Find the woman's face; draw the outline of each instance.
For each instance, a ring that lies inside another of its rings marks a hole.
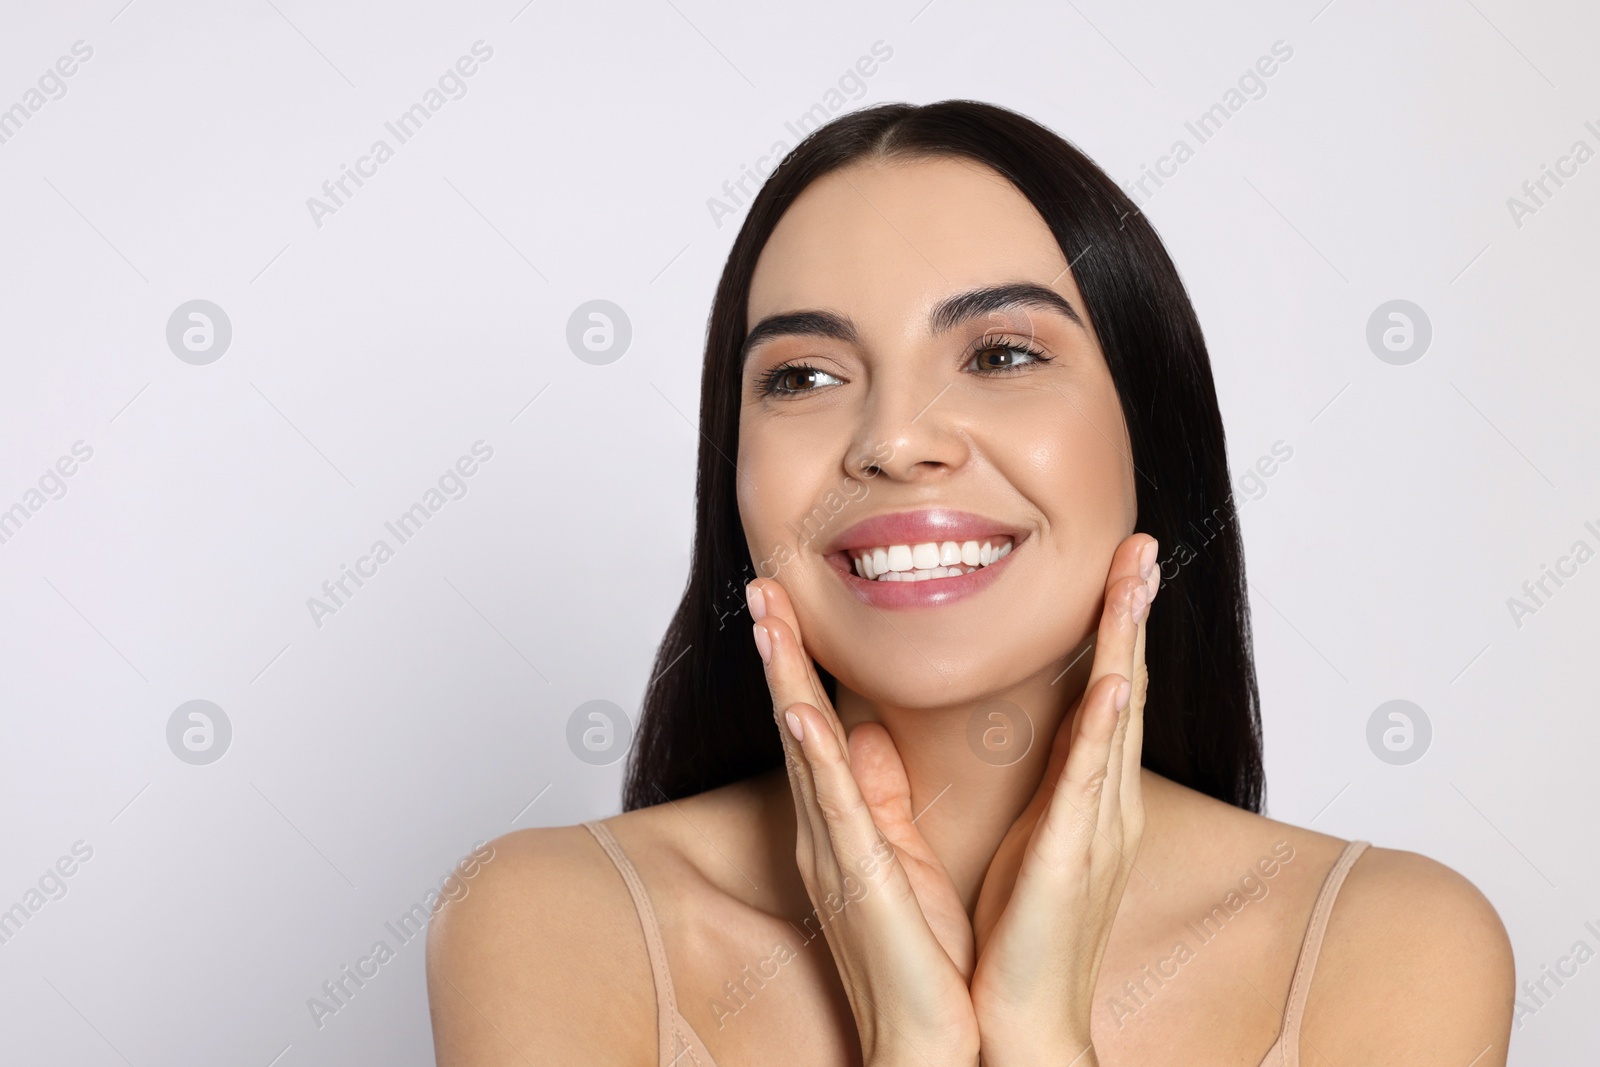
[[[1112,551],[1134,529],[1136,502],[1130,447],[1117,394],[1066,258],[1031,203],[997,172],[969,160],[931,159],[862,162],[812,182],[784,215],[759,256],[749,298],[738,456],[738,506],[759,575],[777,579],[793,600],[809,653],[844,685],[873,701],[901,707],[930,707],[985,698],[1045,673],[1054,678],[1094,629]]]

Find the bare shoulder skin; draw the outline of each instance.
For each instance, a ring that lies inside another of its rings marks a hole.
[[[1233,808],[1146,772],[1146,792],[1152,815],[1137,864],[1157,881],[1159,890],[1137,875],[1131,879],[1097,991],[1097,1049],[1105,1037],[1104,1062],[1148,1063],[1182,1035],[1192,1035],[1185,1061],[1256,1064],[1277,1037],[1306,928],[1325,878],[1346,844],[1344,840]],[[1515,970],[1509,941],[1496,911],[1471,883],[1448,867],[1411,852],[1369,846],[1354,864],[1336,897],[1316,964],[1301,1030],[1302,1063],[1431,1064],[1502,1063],[1508,1046]],[[1146,969],[1177,975],[1158,986]],[[1124,913],[1148,918],[1124,927]]]
[[[1413,852],[1374,848],[1352,870],[1329,929],[1306,1017],[1304,1063],[1400,1063],[1426,1065],[1504,1063],[1509,1041],[1516,984],[1512,946],[1496,910],[1473,884],[1449,867]],[[1364,1026],[1349,1026],[1351,1019],[1363,1020]]]
[[[1231,807],[1145,772],[1149,826],[1109,944],[1096,992],[1095,1040],[1102,1063],[1164,1062],[1256,1064],[1276,1039],[1305,928],[1324,879],[1346,842]],[[493,842],[499,862],[485,867],[469,896],[441,913],[430,933],[428,979],[441,1067],[558,1062],[656,1064],[655,994],[640,928],[623,880],[586,829],[568,827],[514,832]],[[722,1065],[756,1061],[783,1047],[788,1063],[852,1063],[854,1027],[813,907],[793,871],[793,812],[780,774],[612,818],[607,823],[641,874],[660,920],[680,1010]],[[1412,853],[1372,847],[1352,867],[1331,914],[1303,1023],[1301,1053],[1304,1064],[1451,1064],[1499,1062],[1508,1042],[1513,975],[1510,945],[1495,910],[1469,882],[1445,866]]]
[[[429,987],[440,1066],[564,1062],[657,1064],[656,996],[639,921],[622,877],[586,828],[567,827],[515,832],[492,842],[501,862],[484,868],[471,894],[437,919],[429,934]],[[803,926],[811,908],[793,868],[793,814],[782,775],[759,783],[743,783],[609,819],[606,823],[642,876],[661,926],[681,1011],[720,1058],[766,1057],[776,1041],[804,1042],[815,1063],[848,1063],[853,1023],[837,988],[822,936],[808,944],[789,922]],[[802,949],[764,996],[730,1000],[724,982],[757,988],[747,977],[783,940]]]
[[[496,862],[482,868],[467,896],[441,911],[431,924],[428,939],[428,983],[437,1061],[442,1067],[540,1063],[646,1064],[656,1060],[655,1008],[645,948],[625,886],[588,830],[578,826],[517,831],[494,840]]]

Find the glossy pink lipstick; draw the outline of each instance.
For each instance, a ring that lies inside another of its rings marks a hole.
[[[996,582],[1028,535],[1021,529],[981,515],[941,508],[930,508],[872,516],[848,528],[830,543],[825,558],[859,601],[881,608],[920,608],[942,606],[975,594]],[[977,545],[993,545],[993,552],[974,570],[958,560],[945,569],[963,572],[932,577],[938,565],[929,549],[943,548],[942,558],[950,562],[953,553],[966,549],[965,558],[976,561]],[[858,572],[857,558],[875,554],[879,572],[891,571],[907,580],[876,576],[869,578]],[[923,557],[916,561],[930,565],[917,567],[912,556]],[[918,580],[909,580],[914,573],[923,575]]]

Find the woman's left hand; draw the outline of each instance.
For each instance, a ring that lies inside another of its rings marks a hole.
[[[1156,541],[1136,533],[1120,544],[1110,564],[1090,677],[1082,697],[1056,733],[1049,764],[1035,797],[1002,841],[981,888],[974,921],[978,958],[970,989],[980,1031],[982,1063],[996,1067],[1044,1063],[1091,1067],[1097,1063],[1090,1032],[1092,999],[1103,953],[1140,843],[1144,819],[1141,784],[1142,715],[1147,682],[1144,660],[1145,619],[1159,582]]]

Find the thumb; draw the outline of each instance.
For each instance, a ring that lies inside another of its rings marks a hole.
[[[856,726],[848,736],[848,748],[850,765],[863,799],[879,826],[887,831],[892,827],[898,829],[911,823],[911,801],[909,781],[903,763],[887,731],[879,722],[865,722]]]
[[[887,730],[877,722],[860,723],[850,734],[848,742],[852,774],[876,824],[898,851],[926,921],[955,968],[966,978],[970,978],[976,962],[970,919],[944,864],[928,844],[914,821],[910,786],[904,764]]]

